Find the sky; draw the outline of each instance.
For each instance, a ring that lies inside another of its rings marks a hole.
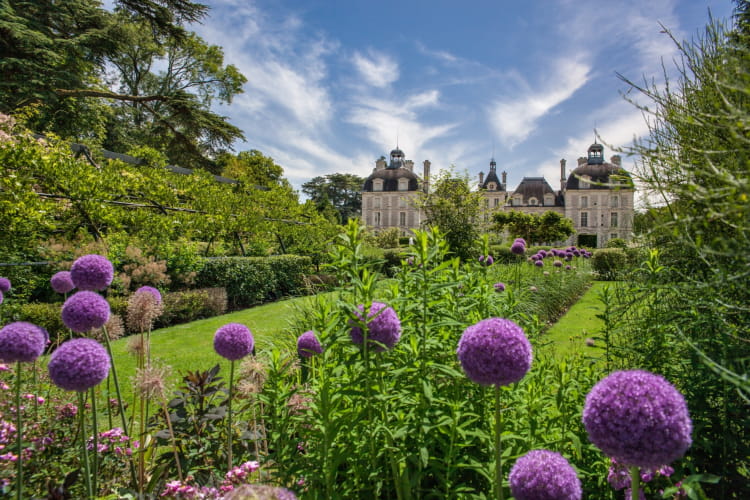
[[[568,160],[568,175],[598,133],[608,159],[613,153],[607,145],[622,147],[648,132],[642,113],[622,97],[628,88],[617,73],[637,82],[662,80],[662,62],[671,69],[678,50],[663,29],[667,28],[680,41],[698,35],[710,18],[729,19],[734,5],[728,0],[493,0],[379,0],[203,0],[211,9],[203,23],[191,27],[209,43],[223,46],[226,64],[234,64],[248,79],[243,92],[230,103],[213,106],[244,132],[246,140],[235,144],[235,151],[256,149],[273,158],[296,189],[311,178],[337,172],[369,176],[381,154],[387,157],[397,144],[420,172],[423,160],[431,160],[433,173],[452,168],[476,181],[480,171],[488,172],[490,159],[494,156],[499,172],[506,171],[511,190],[526,176],[545,176],[553,189],[559,189],[560,159]],[[634,159],[623,157],[623,166],[632,171]]]

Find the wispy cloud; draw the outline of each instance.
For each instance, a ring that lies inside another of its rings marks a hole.
[[[545,116],[561,103],[567,100],[588,81],[591,67],[578,59],[562,58],[552,65],[552,70],[545,78],[539,89],[514,92],[512,97],[503,97],[495,100],[491,105],[488,112],[488,118],[500,141],[507,147],[511,148],[525,140],[534,130],[539,119]]]
[[[386,87],[399,79],[399,66],[397,62],[386,54],[371,50],[365,55],[359,52],[355,52],[352,58],[352,62],[363,80],[369,85],[381,88]]]

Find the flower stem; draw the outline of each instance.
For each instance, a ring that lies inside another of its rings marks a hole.
[[[97,491],[98,460],[98,435],[97,414],[95,388],[93,386],[90,391],[92,413],[93,435],[93,464],[92,487],[93,492]]]
[[[79,406],[80,430],[80,435],[82,458],[84,470],[84,477],[87,494],[87,498],[93,498],[93,494],[89,464],[88,452],[86,442],[85,411],[84,392],[78,392]]]
[[[227,440],[228,471],[231,471],[233,459],[232,454],[232,436],[233,432],[232,423],[232,413],[233,381],[235,365],[234,359],[230,363],[230,376],[229,383],[228,406]]]
[[[640,472],[639,467],[635,466],[630,467],[631,481],[631,500],[639,500],[640,482]]]
[[[494,389],[495,403],[495,448],[496,468],[495,472],[496,478],[496,498],[499,500],[504,500],[503,488],[502,459],[501,437],[502,435],[502,414],[500,406],[500,395],[501,387],[497,384]]]
[[[22,427],[21,404],[21,362],[17,360],[16,367],[16,392],[15,396],[16,424],[17,457],[16,494],[17,500],[22,500],[23,481],[22,470],[22,442],[23,438]]]

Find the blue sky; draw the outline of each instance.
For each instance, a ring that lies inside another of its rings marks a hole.
[[[246,142],[235,144],[235,150],[257,149],[274,158],[296,189],[312,177],[337,172],[370,175],[376,159],[398,145],[417,166],[429,158],[434,172],[453,166],[475,179],[480,170],[486,172],[493,153],[500,171],[506,170],[511,189],[525,176],[545,176],[555,190],[559,187],[559,159],[567,158],[569,170],[593,141],[595,127],[605,142],[621,147],[647,132],[641,112],[623,100],[621,93],[628,89],[616,72],[641,82],[643,77],[660,79],[662,59],[669,67],[677,51],[658,23],[668,27],[678,39],[691,38],[707,24],[709,8],[716,19],[728,18],[733,10],[731,1],[628,0],[424,1],[308,0],[208,0],[211,10],[203,24],[192,27],[207,41],[224,47],[226,63],[235,64],[248,79],[242,94],[216,110],[245,132]],[[633,160],[624,158],[624,167],[632,169]]]

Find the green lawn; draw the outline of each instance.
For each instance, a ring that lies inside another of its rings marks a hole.
[[[256,345],[256,351],[269,348],[276,341],[283,341],[281,335],[294,308],[310,298],[305,296],[262,305],[224,315],[156,330],[151,333],[151,353],[153,362],[171,366],[171,389],[176,388],[176,383],[181,381],[181,375],[188,370],[208,370],[218,362],[221,366],[221,374],[228,376],[229,362],[220,357],[213,349],[213,338],[217,329],[226,323],[242,323],[251,329]],[[131,379],[135,373],[136,365],[135,357],[127,352],[128,337],[112,343],[112,349],[124,398],[129,401],[132,397]]]
[[[598,298],[598,292],[605,286],[613,284],[599,281],[594,283],[591,287],[568,311],[563,317],[546,331],[545,338],[553,343],[553,351],[559,356],[563,356],[576,353],[583,353],[587,355],[596,355],[600,352],[585,345],[586,338],[596,335],[604,324],[596,315],[602,313],[602,305]]]

